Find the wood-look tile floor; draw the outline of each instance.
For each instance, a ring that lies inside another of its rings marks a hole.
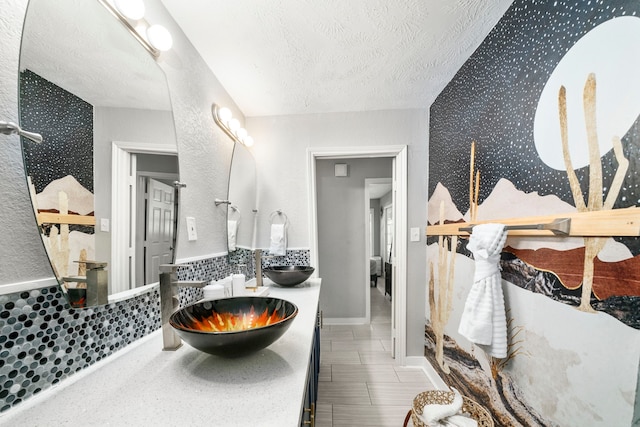
[[[422,370],[418,368],[396,366],[390,352],[391,338],[391,303],[388,296],[384,296],[384,280],[379,277],[377,289],[371,288],[371,325],[324,325],[321,334],[321,363],[317,406],[316,411],[316,427],[401,426],[415,396],[420,392],[434,388]]]

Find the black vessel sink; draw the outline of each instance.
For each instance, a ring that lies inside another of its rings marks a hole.
[[[183,308],[171,315],[169,322],[183,340],[193,347],[207,353],[225,357],[236,357],[246,355],[265,348],[281,337],[289,327],[298,312],[297,306],[289,301],[268,297],[235,297],[222,299],[202,301]]]
[[[297,266],[275,266],[265,267],[263,270],[264,274],[275,283],[282,286],[289,287],[302,283],[309,278],[315,269],[309,266]]]

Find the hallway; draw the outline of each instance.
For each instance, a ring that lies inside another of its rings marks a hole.
[[[434,388],[421,369],[394,366],[394,360],[390,355],[391,302],[384,295],[384,278],[378,278],[377,288],[371,288],[371,325],[325,325],[321,332],[321,364],[317,408],[316,427],[386,426],[393,427],[401,426],[413,399],[419,392]]]

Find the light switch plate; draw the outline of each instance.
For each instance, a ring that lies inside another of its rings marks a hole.
[[[197,240],[196,223],[195,218],[193,217],[186,217],[187,229],[188,235],[188,239],[189,241],[193,241]]]
[[[410,241],[415,242],[419,242],[420,240],[420,228],[416,227],[412,227],[410,230]]]
[[[100,219],[100,231],[105,232],[109,232],[110,226],[110,222],[108,218],[104,218]]]

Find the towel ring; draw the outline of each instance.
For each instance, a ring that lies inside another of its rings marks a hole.
[[[280,210],[276,210],[270,214],[270,220],[271,224],[275,224],[273,220],[277,217],[282,217],[282,224],[284,224],[286,228],[287,227],[289,222],[286,214]]]
[[[239,225],[241,218],[241,214],[237,206],[232,204],[231,203],[228,207],[229,212],[230,212],[228,216],[230,221],[231,220],[235,220]],[[234,213],[236,214],[234,218]]]

